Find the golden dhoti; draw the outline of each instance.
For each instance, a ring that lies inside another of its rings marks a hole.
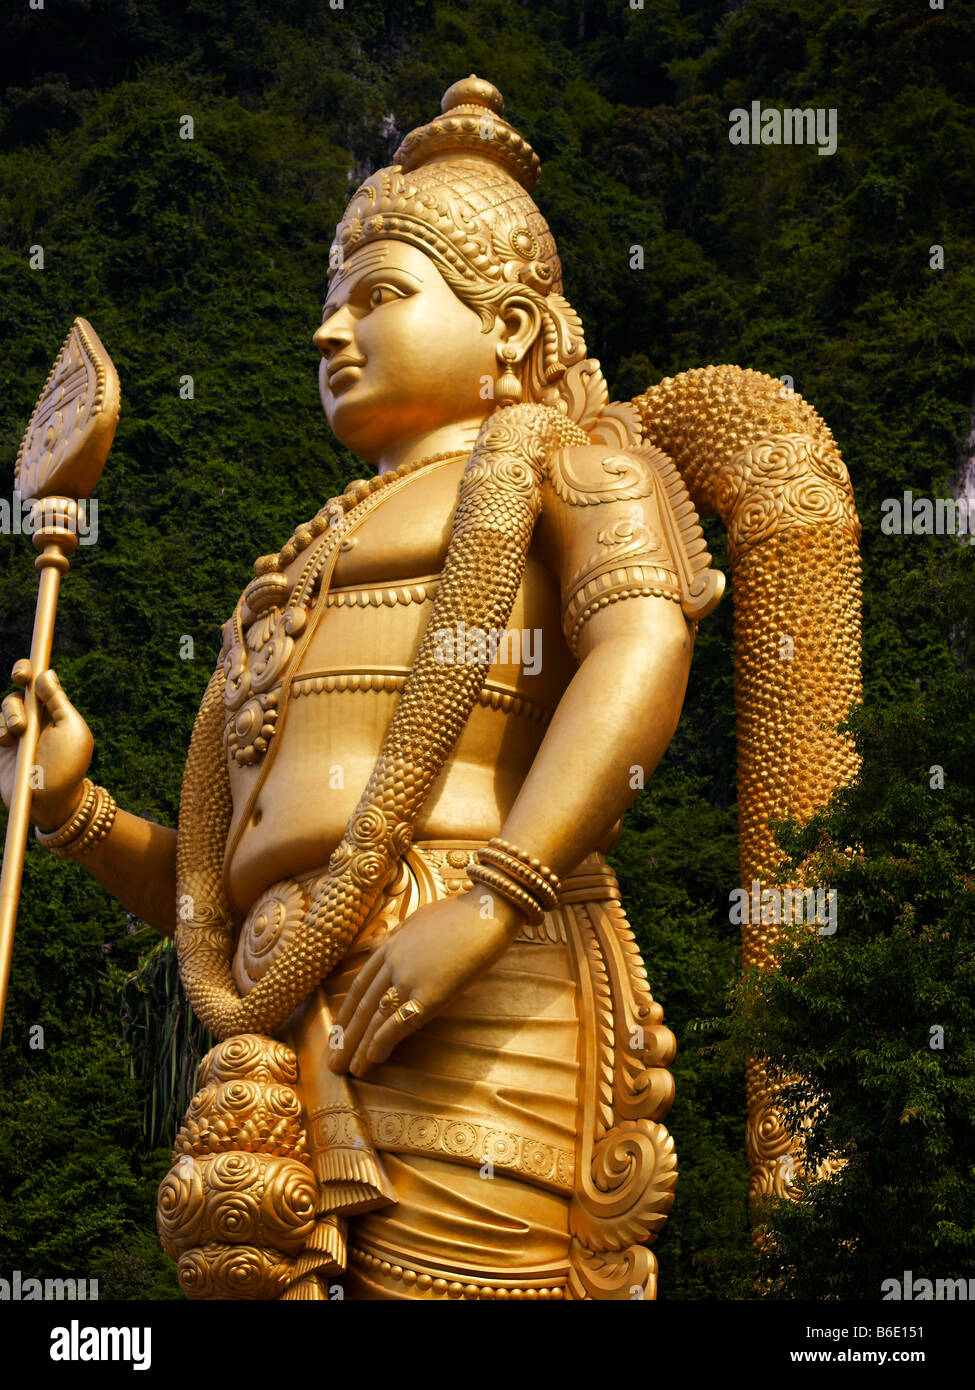
[[[344,1296],[373,1299],[527,1298],[531,1299],[655,1297],[656,1264],[647,1247],[666,1219],[677,1177],[672,1141],[659,1120],[671,1104],[674,1040],[649,992],[642,962],[619,904],[617,881],[601,855],[592,855],[564,882],[558,906],[537,926],[526,926],[495,966],[362,1079],[332,1076],[326,1065],[331,1020],[373,945],[428,900],[470,888],[465,868],[477,844],[415,845],[346,957],[288,1028],[297,1055],[311,1160],[321,1185],[320,1220],[335,1232],[312,1243],[333,1253],[332,1272],[345,1262]]]

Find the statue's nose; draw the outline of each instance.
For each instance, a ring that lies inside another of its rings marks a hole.
[[[313,336],[313,343],[324,358],[328,358],[340,347],[347,345],[351,342],[352,335],[348,326],[343,327],[334,315],[320,326]]]

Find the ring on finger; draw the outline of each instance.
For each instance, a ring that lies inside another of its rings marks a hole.
[[[421,1003],[414,999],[410,999],[400,1006],[393,1015],[393,1020],[399,1024],[404,1025],[411,1023],[423,1012],[423,1007]]]
[[[400,1006],[400,996],[395,986],[391,986],[383,995],[379,1003],[379,1010],[384,1016],[392,1013]]]

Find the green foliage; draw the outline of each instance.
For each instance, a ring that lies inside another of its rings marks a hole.
[[[435,112],[446,84],[474,69],[495,81],[544,164],[537,196],[558,240],[568,294],[617,394],[630,396],[664,374],[726,360],[789,376],[831,424],[852,475],[865,534],[865,691],[878,730],[909,724],[917,687],[945,668],[945,621],[966,581],[921,538],[881,536],[878,505],[906,488],[945,495],[967,429],[975,367],[968,178],[973,159],[971,0],[954,0],[940,13],[909,0],[876,3],[668,0],[635,11],[615,0],[486,6],[465,0],[357,0],[336,11],[324,0],[94,0],[42,16],[23,5],[9,18],[0,50],[0,344],[0,437],[11,461],[52,356],[77,312],[91,319],[120,369],[124,399],[118,437],[99,489],[99,543],[77,554],[59,608],[55,666],[95,733],[94,772],[132,812],[174,825],[185,747],[226,619],[257,555],[271,550],[362,468],[328,436],[318,403],[312,346],[332,232],[355,180],[391,158],[402,135]],[[2,1052],[0,1227],[4,1249],[34,1275],[95,1271],[120,1296],[157,1297],[176,1288],[151,1232],[154,1189],[166,1161],[155,1145],[177,1110],[201,1040],[190,1035],[165,948],[133,983],[147,936],[80,871],[30,851]],[[726,898],[736,879],[731,599],[700,629],[684,720],[659,776],[639,798],[614,857],[655,991],[679,1037],[677,1100],[670,1120],[682,1164],[676,1205],[660,1246],[663,1297],[748,1296],[742,1079],[699,1043],[695,1021],[718,1013],[738,962]],[[730,146],[727,112],[750,102],[837,107],[840,145],[831,159],[807,149]],[[11,537],[0,562],[0,650],[8,663],[28,649],[36,580],[24,541]],[[923,1036],[912,1035],[870,1082],[874,1108],[938,1104]],[[878,781],[857,811],[876,818],[877,864],[902,835],[906,802],[890,801],[866,731],[860,736]],[[935,980],[956,961],[947,946],[919,945],[904,927],[912,980]],[[924,1169],[890,1169],[891,1204],[909,1213]],[[920,883],[891,866],[892,914],[920,899]],[[943,1134],[930,1107],[897,1135]],[[964,846],[945,828],[938,852],[952,874]],[[822,970],[845,949],[846,925],[818,959]],[[818,1033],[808,1004],[809,1034],[783,1036],[781,1056]],[[953,721],[942,703],[929,726],[944,741]],[[943,1001],[932,983],[910,1027]],[[906,1080],[915,1053],[926,1058],[914,1097]],[[28,248],[44,246],[44,271],[28,269]],[[932,243],[946,247],[944,271],[929,268]],[[30,1050],[30,1027],[45,1026],[45,1050]],[[921,817],[915,843],[932,877]],[[634,244],[644,246],[645,270],[629,268]],[[194,140],[178,138],[186,114],[193,115]],[[966,826],[955,800],[935,803]],[[706,523],[720,565],[724,542]]]
[[[726,885],[736,878],[737,841],[734,815],[709,801],[707,780],[668,766],[654,777],[627,816],[622,837],[612,857],[621,885],[624,902],[645,959],[652,992],[666,1006],[665,1021],[678,1037],[678,1054],[672,1069],[678,1090],[666,1124],[677,1141],[679,1178],[675,1206],[656,1248],[662,1271],[659,1298],[738,1298],[751,1296],[751,1265],[746,1206],[747,1167],[744,1154],[741,1077],[702,1050],[692,1029],[697,1018],[712,1013],[739,965],[738,932],[728,921]]]
[[[175,948],[169,937],[155,942],[145,953],[136,969],[125,982],[122,999],[122,1033],[130,1050],[132,1074],[143,1091],[142,1131],[148,1147],[169,1145],[196,1090],[196,1064],[216,1041],[194,1016],[181,985]]]
[[[98,1278],[101,1297],[178,1298],[174,1264],[163,1256],[154,1234],[155,1191],[170,1163],[171,1133],[163,1135],[158,1147],[144,1141],[145,1077],[134,1077],[132,1054],[122,1042],[122,992],[144,953],[146,935],[89,877],[29,844],[3,1036],[3,1086],[0,1092],[0,1245],[7,1265],[33,1277]]]

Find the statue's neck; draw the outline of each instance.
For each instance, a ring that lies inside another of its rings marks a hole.
[[[410,438],[399,441],[385,450],[376,463],[377,473],[384,474],[404,464],[452,450],[470,452],[475,445],[484,417],[476,417],[466,421],[456,422],[431,430],[424,431]]]

